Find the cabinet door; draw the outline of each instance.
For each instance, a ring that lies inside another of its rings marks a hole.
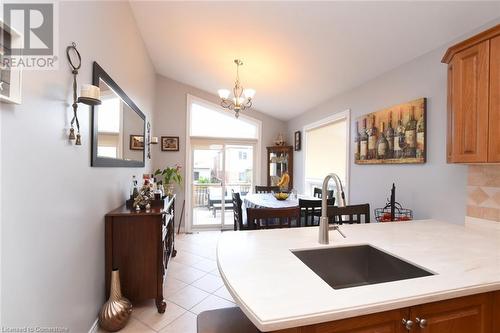
[[[453,109],[452,105],[453,97],[453,65],[451,62],[448,66],[447,87],[447,144],[446,148],[447,158],[447,163],[454,163],[453,156],[453,121],[454,123],[453,116]]]
[[[493,317],[493,333],[500,333],[500,291],[497,291],[494,295]]]
[[[488,98],[489,92],[489,41],[484,41],[465,50],[455,54],[451,63],[453,73],[451,85],[451,109],[452,115],[448,121],[452,121],[452,135],[451,142],[452,146],[451,161],[457,163],[487,162],[488,156],[488,118],[489,102]]]
[[[282,331],[288,333],[408,333],[402,322],[403,319],[408,319],[409,312],[408,308],[395,310],[362,316],[335,321],[308,326],[289,331]]]
[[[427,333],[492,333],[492,327],[493,293],[487,293],[432,303],[411,307],[410,312],[410,316],[415,323],[416,332]],[[417,319],[424,319],[426,324],[419,325]]]
[[[490,99],[489,122],[489,147],[488,162],[500,162],[500,35],[490,41],[490,46],[491,50],[490,55]]]

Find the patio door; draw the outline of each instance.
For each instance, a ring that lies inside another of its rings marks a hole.
[[[232,192],[238,192],[244,197],[254,185],[255,173],[255,143],[251,142],[210,139],[191,140],[191,201],[191,224],[193,229],[233,229],[233,215]]]

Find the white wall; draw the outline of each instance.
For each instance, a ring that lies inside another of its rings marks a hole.
[[[121,87],[148,117],[153,112],[155,73],[137,29],[128,2],[88,2],[60,2],[59,56],[60,70],[47,72],[24,72],[23,103],[18,106],[2,105],[1,144],[2,182],[2,300],[2,318],[4,326],[66,326],[73,332],[88,332],[105,298],[104,271],[104,214],[123,203],[128,193],[131,176],[149,170],[149,163],[144,168],[90,168],[90,141],[89,108],[85,106],[78,107],[83,137],[83,145],[79,147],[67,144],[67,131],[71,114],[70,102],[72,77],[66,61],[65,48],[72,41],[76,42],[83,59],[79,83],[90,83],[92,78],[92,61],[97,61]]]
[[[0,106],[0,300],[3,299],[2,288],[2,280],[3,264],[2,260],[3,254],[3,247],[2,236],[3,238],[2,229],[3,224],[2,221],[2,194],[3,190],[2,181],[2,109]],[[3,324],[2,317],[2,305],[0,301],[0,328]]]
[[[422,97],[427,97],[427,163],[423,165],[355,165],[350,152],[350,204],[369,203],[372,209],[384,206],[393,181],[397,185],[397,200],[404,206],[413,209],[417,219],[434,218],[457,223],[464,223],[466,195],[465,187],[467,171],[465,166],[446,164],[446,121],[447,67],[439,62],[445,51],[443,47],[372,80],[352,90],[337,96],[299,116],[288,122],[288,137],[293,139],[293,131],[302,130],[303,126],[340,111],[351,108],[351,134],[354,130],[354,122],[357,117],[387,107]],[[294,171],[297,186],[302,186],[304,172],[302,164],[297,161]],[[305,154],[303,150],[295,153],[294,159],[300,162]],[[351,136],[351,152],[354,148]]]
[[[220,102],[217,96],[193,87],[165,77],[158,75],[156,77],[156,98],[153,128],[153,135],[158,137],[165,136],[179,136],[180,140],[180,152],[162,152],[160,144],[152,146],[153,163],[154,169],[180,164],[183,168],[183,178],[186,179],[185,175],[186,165],[186,132],[187,94],[192,95],[217,104]],[[279,132],[286,133],[286,126],[285,122],[279,120],[254,110],[242,112],[254,118],[262,121],[261,173],[260,180],[256,183],[265,185],[267,181],[266,174],[267,170],[266,165],[266,146],[274,145],[274,140],[277,136]],[[176,209],[179,216],[184,198],[184,182],[182,188],[177,188],[177,204]],[[185,219],[182,220],[184,225]]]

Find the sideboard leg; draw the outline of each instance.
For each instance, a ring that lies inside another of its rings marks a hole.
[[[161,298],[157,298],[156,300],[156,304],[158,311],[158,313],[164,313],[166,308],[166,303],[163,297]]]

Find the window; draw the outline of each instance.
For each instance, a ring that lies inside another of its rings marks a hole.
[[[207,104],[195,101],[191,105],[190,136],[201,137],[234,138],[251,139],[258,139],[259,131],[258,125],[250,120],[242,116],[236,119],[232,112],[220,111]]]
[[[348,163],[348,112],[337,114],[330,118],[305,128],[305,192],[312,193],[314,187],[321,187],[324,177],[330,173],[336,173],[340,178],[345,189],[347,189]]]
[[[245,151],[240,151],[239,154],[239,159],[242,160],[246,160],[247,158],[247,152]]]
[[[102,100],[102,105],[99,109],[98,113],[98,132],[113,133],[120,133],[121,113],[121,102],[120,98],[116,97],[108,97],[104,96],[100,99]]]
[[[102,157],[117,158],[117,149],[116,147],[106,146],[99,146],[97,147],[98,151],[98,156]]]

